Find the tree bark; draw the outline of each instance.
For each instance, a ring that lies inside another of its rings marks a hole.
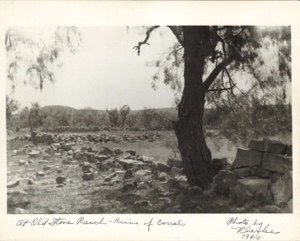
[[[175,131],[178,141],[179,150],[181,154],[183,165],[188,181],[190,185],[196,185],[206,189],[211,185],[215,173],[211,159],[211,153],[206,144],[202,127],[202,122],[204,110],[205,98],[205,88],[203,82],[203,78],[205,59],[211,52],[213,47],[211,44],[209,27],[203,26],[198,27],[189,26],[187,27],[183,27],[184,43],[184,59],[185,63],[184,78],[185,83],[181,100],[178,107],[178,120],[175,124]]]

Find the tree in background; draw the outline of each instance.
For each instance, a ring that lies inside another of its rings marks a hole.
[[[127,119],[128,116],[130,112],[130,107],[128,105],[124,105],[119,109],[120,121],[120,127],[122,127],[123,128]]]
[[[109,123],[112,128],[113,127],[121,127],[123,128],[127,119],[127,118],[131,111],[129,106],[128,105],[124,105],[118,110],[117,108],[111,109],[110,110],[106,109],[107,115],[108,113]]]
[[[167,26],[178,41],[171,47],[169,52],[163,61],[158,60],[155,65],[164,77],[164,82],[175,89],[181,89],[180,74],[177,69],[182,69],[184,82],[181,98],[178,102],[178,120],[173,123],[185,171],[190,185],[196,185],[206,189],[211,185],[215,174],[211,159],[211,154],[206,144],[203,129],[203,117],[206,100],[209,104],[220,103],[235,104],[236,115],[240,114],[238,110],[248,103],[243,96],[255,95],[262,98],[267,92],[271,94],[274,90],[282,88],[290,78],[290,69],[291,53],[290,42],[291,38],[290,27],[260,28],[253,26]],[[145,38],[134,47],[139,55],[143,45],[148,44],[150,37],[159,26],[153,26],[146,29]],[[276,53],[277,60],[273,66],[265,61],[264,54],[268,52],[269,48],[271,53]],[[249,81],[244,91],[237,83],[244,82],[245,79]],[[159,79],[161,75],[154,75],[154,81]],[[249,78],[242,78],[242,74],[246,74]]]
[[[7,94],[6,96],[6,122],[7,128],[10,124],[10,122],[14,113],[19,109],[20,105],[17,101],[12,98],[10,98]]]
[[[119,109],[115,108],[110,110],[106,109],[106,113],[107,112],[109,119],[109,123],[111,126],[112,127],[118,127],[119,125],[119,115],[118,110]]]

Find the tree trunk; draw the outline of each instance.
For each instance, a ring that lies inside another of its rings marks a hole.
[[[179,150],[181,154],[183,165],[188,181],[190,185],[196,185],[206,189],[212,184],[214,174],[215,174],[211,159],[211,153],[206,144],[202,127],[205,99],[205,91],[202,78],[203,78],[205,58],[209,55],[211,47],[210,42],[209,27],[200,27],[183,27],[184,41],[184,59],[185,63],[184,78],[185,83],[182,98],[178,107],[178,120],[175,124],[175,131],[178,141]]]

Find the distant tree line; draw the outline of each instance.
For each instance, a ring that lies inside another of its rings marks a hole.
[[[19,103],[15,100],[6,96],[6,111],[7,129],[13,129],[28,128],[32,129],[39,128],[46,130],[69,131],[98,131],[102,129],[111,130],[129,129],[132,130],[173,130],[172,122],[177,118],[176,111],[166,111],[148,108],[138,111],[132,111],[127,104],[119,108],[107,109],[105,112],[87,108],[77,110],[69,107],[56,106],[46,107],[42,107],[37,103],[32,103],[30,107],[26,107],[19,109]],[[232,141],[236,143],[246,143],[252,138],[257,138],[275,135],[287,131],[292,131],[292,108],[290,104],[286,104],[278,98],[278,101],[272,104],[254,99],[250,102],[241,96],[235,100],[231,100],[230,104],[221,102],[217,103],[213,106],[205,109],[203,124],[204,128],[219,130],[219,133]]]
[[[7,103],[6,107],[7,111],[6,118],[8,129],[38,128],[45,129],[54,129],[58,127],[71,127],[75,129],[82,130],[81,127],[94,130],[105,129],[109,128],[122,129],[131,128],[129,129],[164,130],[172,130],[172,121],[176,119],[176,112],[167,112],[154,109],[145,108],[139,111],[132,111],[128,105],[125,105],[120,108],[108,109],[105,112],[87,108],[77,110],[72,108],[59,106],[42,107],[37,103],[32,103],[30,107],[25,107],[19,110],[19,103],[16,101],[7,97]],[[67,128],[61,128],[62,130]]]

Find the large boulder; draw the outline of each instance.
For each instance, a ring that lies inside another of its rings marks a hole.
[[[284,155],[286,153],[287,145],[281,142],[273,140],[268,140],[267,151],[267,152],[276,154],[280,154]]]
[[[270,176],[270,172],[266,170],[259,166],[256,166],[252,167],[252,169],[253,175],[261,178],[268,178]]]
[[[238,185],[231,188],[230,189],[230,198],[232,202],[238,206],[243,206],[248,202],[252,201],[254,197],[255,196],[246,189],[239,185]]]
[[[214,178],[214,188],[217,193],[224,194],[226,195],[229,194],[231,188],[237,185],[237,181],[239,178],[237,175],[232,172],[228,170],[221,170]]]
[[[286,152],[286,148],[287,148],[286,144],[283,143],[278,141],[265,139],[261,141],[255,140],[251,140],[248,146],[250,149],[262,152],[267,152],[277,154],[285,154]]]
[[[292,188],[293,183],[292,178],[292,174],[291,172],[287,172],[286,174],[279,179],[276,183],[271,186],[271,191],[273,195],[274,199],[274,203],[278,206],[283,205],[287,203],[292,199],[293,193],[293,186]]]
[[[267,141],[266,139],[262,140],[261,141],[252,139],[249,143],[248,146],[248,148],[254,150],[262,152],[266,152],[267,150]]]
[[[270,184],[270,180],[268,179],[257,179],[249,178],[245,178],[243,179],[239,179],[237,182],[239,186],[241,186],[246,189],[252,194],[254,194],[259,191],[266,190],[268,190],[268,188]]]
[[[234,167],[232,168],[249,167],[256,166],[261,164],[263,156],[263,153],[258,151],[250,150],[251,149],[238,148],[237,150],[237,154],[232,166]]]
[[[266,170],[274,172],[285,173],[291,170],[292,170],[292,157],[275,154],[269,153],[265,153],[263,157],[262,164],[262,168]]]
[[[214,158],[212,161],[213,166],[216,172],[216,173],[220,171],[220,170],[227,169],[229,165],[228,162],[227,158],[223,158],[219,159],[218,158]]]
[[[232,170],[232,172],[238,176],[244,177],[248,177],[253,175],[253,171],[252,168],[248,167],[243,167],[245,168],[240,168]]]

